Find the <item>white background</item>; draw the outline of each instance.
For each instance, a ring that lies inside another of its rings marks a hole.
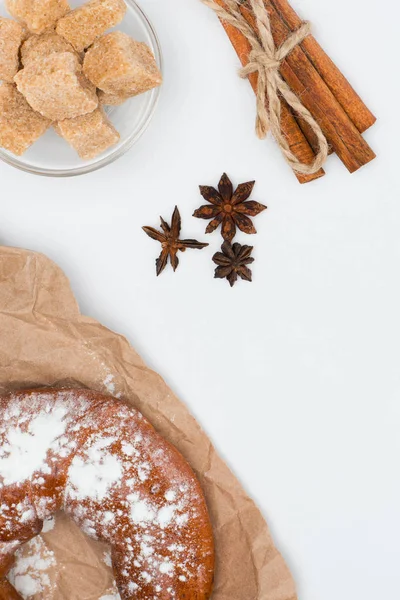
[[[315,34],[380,119],[365,136],[378,154],[378,160],[351,176],[335,156],[330,158],[325,179],[300,187],[271,140],[259,142],[254,134],[254,97],[248,83],[237,78],[238,60],[215,16],[197,0],[142,0],[142,5],[158,30],[165,59],[165,84],[153,124],[138,145],[116,163],[99,172],[76,179],[62,180],[39,178],[1,164],[0,243],[40,250],[58,262],[68,275],[83,312],[126,335],[150,365],[161,373],[194,413],[269,520],[276,542],[294,572],[301,600],[396,599],[400,594],[400,483],[399,479],[400,427],[400,304],[399,65],[399,8],[396,0],[378,3],[371,0],[292,0],[299,13],[313,21]],[[255,221],[259,234],[250,238],[241,233],[237,241],[255,244],[254,283],[240,282],[232,290],[226,281],[214,280],[211,257],[220,244],[220,233],[204,236],[205,222],[190,216],[201,203],[197,184],[215,185],[224,170],[236,184],[256,178],[254,198],[269,206]],[[210,241],[209,249],[184,253],[178,272],[167,271],[157,280],[153,265],[160,248],[141,231],[142,224],[157,226],[160,213],[168,220],[176,202],[181,209],[184,235]]]

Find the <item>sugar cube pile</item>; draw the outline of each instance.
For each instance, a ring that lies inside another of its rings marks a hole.
[[[0,17],[0,146],[17,155],[21,155],[52,125],[58,134],[85,160],[92,159],[119,142],[119,135],[105,114],[103,106],[118,106],[132,97],[148,91],[162,84],[162,77],[153,54],[148,46],[119,31],[105,32],[120,23],[126,14],[125,0],[92,0],[71,11],[67,0],[6,0],[7,9],[16,20]]]

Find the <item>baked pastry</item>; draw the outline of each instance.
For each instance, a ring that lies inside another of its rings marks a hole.
[[[121,401],[87,390],[69,390],[44,389],[16,392],[0,399],[0,599],[17,600],[19,596],[5,578],[16,550],[25,542],[40,533],[44,520],[59,510],[64,510],[88,536],[110,543],[113,568],[122,600],[207,600],[211,594],[214,560],[212,531],[204,497],[200,485],[189,466],[177,450],[161,437],[142,415]]]

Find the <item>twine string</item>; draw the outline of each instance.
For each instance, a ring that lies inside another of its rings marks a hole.
[[[276,140],[286,160],[294,171],[306,175],[311,175],[317,172],[324,164],[328,155],[328,143],[319,125],[305,106],[283,79],[280,73],[281,63],[296,46],[300,44],[311,33],[311,27],[308,22],[304,22],[301,27],[291,34],[280,47],[276,48],[272,33],[269,16],[262,0],[248,0],[256,19],[258,37],[240,12],[240,6],[243,0],[224,0],[225,8],[221,7],[215,0],[202,0],[202,2],[214,11],[218,17],[234,27],[244,35],[250,44],[252,49],[249,56],[249,63],[238,72],[242,78],[246,78],[253,73],[258,73],[258,80],[256,104],[257,109],[256,132],[260,139],[265,138],[269,129]],[[283,97],[292,110],[311,127],[318,142],[318,151],[312,163],[308,164],[301,162],[291,150],[281,127],[281,101],[279,97]]]

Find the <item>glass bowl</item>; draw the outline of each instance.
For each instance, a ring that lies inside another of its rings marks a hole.
[[[90,160],[82,160],[73,148],[55,132],[52,127],[20,157],[16,156],[0,147],[0,159],[12,166],[30,173],[44,176],[61,177],[75,176],[91,172],[101,168],[116,160],[126,152],[137,142],[148,126],[155,111],[160,91],[159,87],[146,93],[127,100],[123,105],[115,107],[105,107],[105,111],[120,135],[120,142],[95,158]],[[146,42],[152,50],[159,68],[162,72],[162,56],[159,41],[155,31],[148,18],[134,0],[125,0],[127,7],[125,18],[115,29],[123,31],[138,41]],[[0,5],[0,15],[11,17],[7,14],[3,1]],[[84,3],[83,0],[76,0],[69,3],[74,8]]]

